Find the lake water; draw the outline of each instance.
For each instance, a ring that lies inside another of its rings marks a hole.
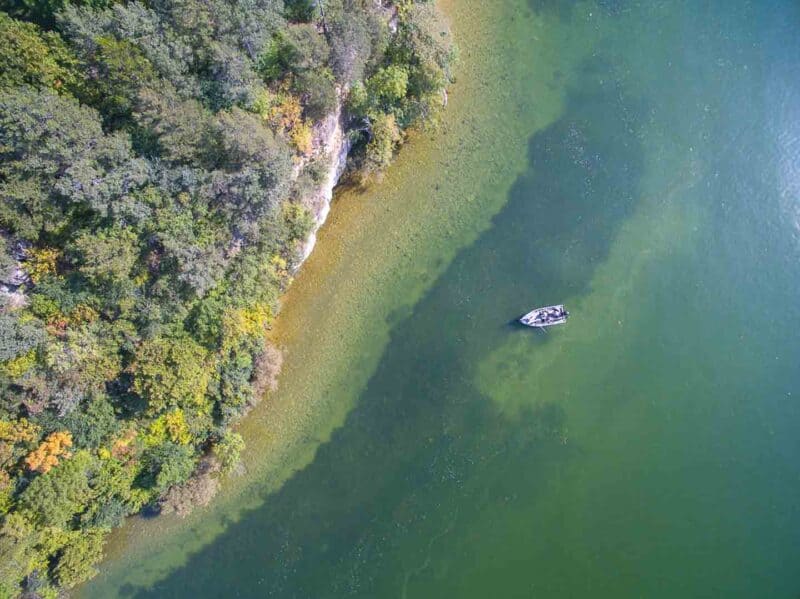
[[[211,508],[188,521],[141,522],[116,542],[102,576],[81,590],[82,597],[471,598],[769,597],[795,599],[800,595],[800,61],[800,5],[793,1],[642,2],[529,0],[454,0],[449,7],[463,60],[442,130],[411,142],[384,183],[364,194],[343,194],[314,254],[290,292],[277,336],[289,350],[282,390],[246,424],[248,472]],[[568,324],[543,333],[514,326],[513,319],[534,306],[565,302],[572,315]],[[264,467],[286,444],[276,431],[297,431],[293,454]]]

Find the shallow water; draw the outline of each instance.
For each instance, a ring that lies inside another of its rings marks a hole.
[[[84,597],[746,597],[797,597],[800,592],[800,478],[797,465],[800,417],[800,119],[800,7],[794,2],[505,1],[490,9],[470,0],[450,6],[464,64],[443,129],[412,143],[383,184],[363,195],[342,195],[316,250],[289,295],[276,336],[290,350],[282,390],[244,426],[249,442],[248,475],[232,482],[216,506],[188,522],[140,523],[116,542],[104,575],[81,591]],[[544,334],[516,327],[511,320],[534,305],[565,302],[573,315],[568,324]]]

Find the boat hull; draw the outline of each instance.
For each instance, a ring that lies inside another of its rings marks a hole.
[[[518,321],[523,325],[534,328],[543,328],[563,324],[567,322],[569,314],[565,309],[563,305],[555,305],[535,309],[522,316]]]

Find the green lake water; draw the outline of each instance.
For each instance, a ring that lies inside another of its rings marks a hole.
[[[450,9],[464,73],[456,84],[442,130],[410,144],[385,182],[366,194],[341,196],[317,250],[289,295],[286,316],[288,355],[282,390],[244,429],[251,446],[247,476],[230,482],[228,494],[187,524],[140,522],[143,532],[118,540],[101,576],[80,591],[81,597],[469,598],[787,598],[800,597],[800,7],[795,1],[656,2],[524,0],[454,0]],[[271,412],[300,401],[319,402],[319,410],[285,420],[311,423],[295,444],[303,458],[285,458],[282,469],[257,465],[270,457]],[[513,325],[513,319],[534,306],[564,302],[572,314],[569,323],[546,334]]]

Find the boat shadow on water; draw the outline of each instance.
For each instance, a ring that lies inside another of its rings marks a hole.
[[[528,334],[535,344],[544,344],[551,336],[552,333],[543,328],[527,326],[520,322],[519,318],[524,315],[520,314],[521,315],[506,322],[503,327],[506,330],[515,334]]]

